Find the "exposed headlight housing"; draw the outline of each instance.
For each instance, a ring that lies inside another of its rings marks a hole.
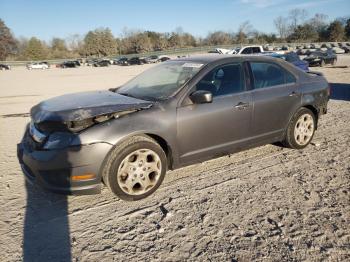
[[[62,149],[68,147],[71,143],[75,137],[74,134],[67,132],[56,132],[51,134],[50,134],[48,138],[43,147],[43,149]]]
[[[45,128],[50,129],[50,134],[44,137],[40,137],[40,141],[42,142],[46,139],[45,145],[44,143],[43,148],[48,150],[53,149],[60,149],[68,147],[75,138],[78,132],[82,131],[95,124],[102,123],[107,121],[113,118],[115,119],[136,111],[138,110],[130,110],[126,111],[98,116],[91,118],[83,120],[52,124],[50,128],[48,123],[45,124]]]
[[[138,111],[136,110],[127,110],[129,111],[125,111],[114,113],[109,114],[101,115],[87,119],[76,121],[71,121],[65,122],[66,125],[69,131],[76,133],[86,129],[87,128],[95,124],[102,123],[114,118],[119,118],[123,116]]]
[[[46,139],[47,135],[41,132],[36,128],[34,123],[32,121],[29,126],[29,133],[34,140],[38,143],[41,143]]]

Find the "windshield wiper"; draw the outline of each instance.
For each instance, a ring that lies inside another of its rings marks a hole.
[[[157,101],[154,97],[144,96],[135,96],[128,93],[118,93],[117,91],[118,94],[129,97],[133,98],[138,99],[149,101]]]
[[[139,98],[127,93],[123,93],[115,92],[118,94],[125,96],[139,99]]]

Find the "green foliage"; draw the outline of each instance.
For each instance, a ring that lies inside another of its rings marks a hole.
[[[98,57],[111,55],[117,53],[117,42],[114,37],[110,29],[108,28],[100,28],[102,29],[97,29],[93,31],[89,31],[85,37],[84,40],[84,44],[82,52],[87,56],[98,56]]]
[[[350,40],[350,18],[346,21],[345,30],[345,36],[348,37],[346,38]]]
[[[69,57],[69,52],[67,48],[66,43],[64,39],[57,38],[53,38],[51,42],[51,48],[50,53],[51,51],[51,56],[49,57],[56,59],[64,57]]]
[[[0,60],[4,60],[10,55],[15,53],[16,51],[17,46],[16,41],[11,32],[9,28],[5,25],[4,21],[0,19]]]
[[[315,27],[313,27],[309,24],[305,23],[307,24],[297,26],[294,31],[288,38],[291,41],[310,41],[312,42],[317,41],[318,37],[319,37],[317,31],[316,33]]]
[[[341,22],[336,20],[337,21],[332,22],[329,26],[327,30],[328,32],[328,38],[329,40],[334,42],[343,41],[344,39],[345,33],[344,28]]]
[[[47,58],[48,56],[48,52],[47,48],[45,44],[35,37],[32,37],[28,42],[25,48],[24,53],[25,57],[30,60],[42,60]]]

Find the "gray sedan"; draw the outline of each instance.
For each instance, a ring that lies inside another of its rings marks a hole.
[[[18,157],[25,175],[30,182],[38,184],[44,188],[59,193],[99,193],[103,181],[119,198],[126,200],[140,200],[152,194],[161,184],[167,171],[269,143],[282,142],[286,146],[296,149],[301,149],[307,146],[313,137],[320,116],[326,112],[330,93],[329,85],[321,74],[309,72],[305,73],[287,62],[270,57],[209,55],[173,60],[155,66],[139,75],[119,88],[104,91],[79,93],[60,96],[42,102],[31,109],[31,121],[18,148]]]

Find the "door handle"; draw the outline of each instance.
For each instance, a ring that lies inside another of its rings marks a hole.
[[[249,107],[249,103],[246,103],[240,102],[233,107],[240,110],[243,109],[244,109]]]
[[[299,95],[297,92],[294,91],[290,93],[289,96],[291,97],[295,97]]]

